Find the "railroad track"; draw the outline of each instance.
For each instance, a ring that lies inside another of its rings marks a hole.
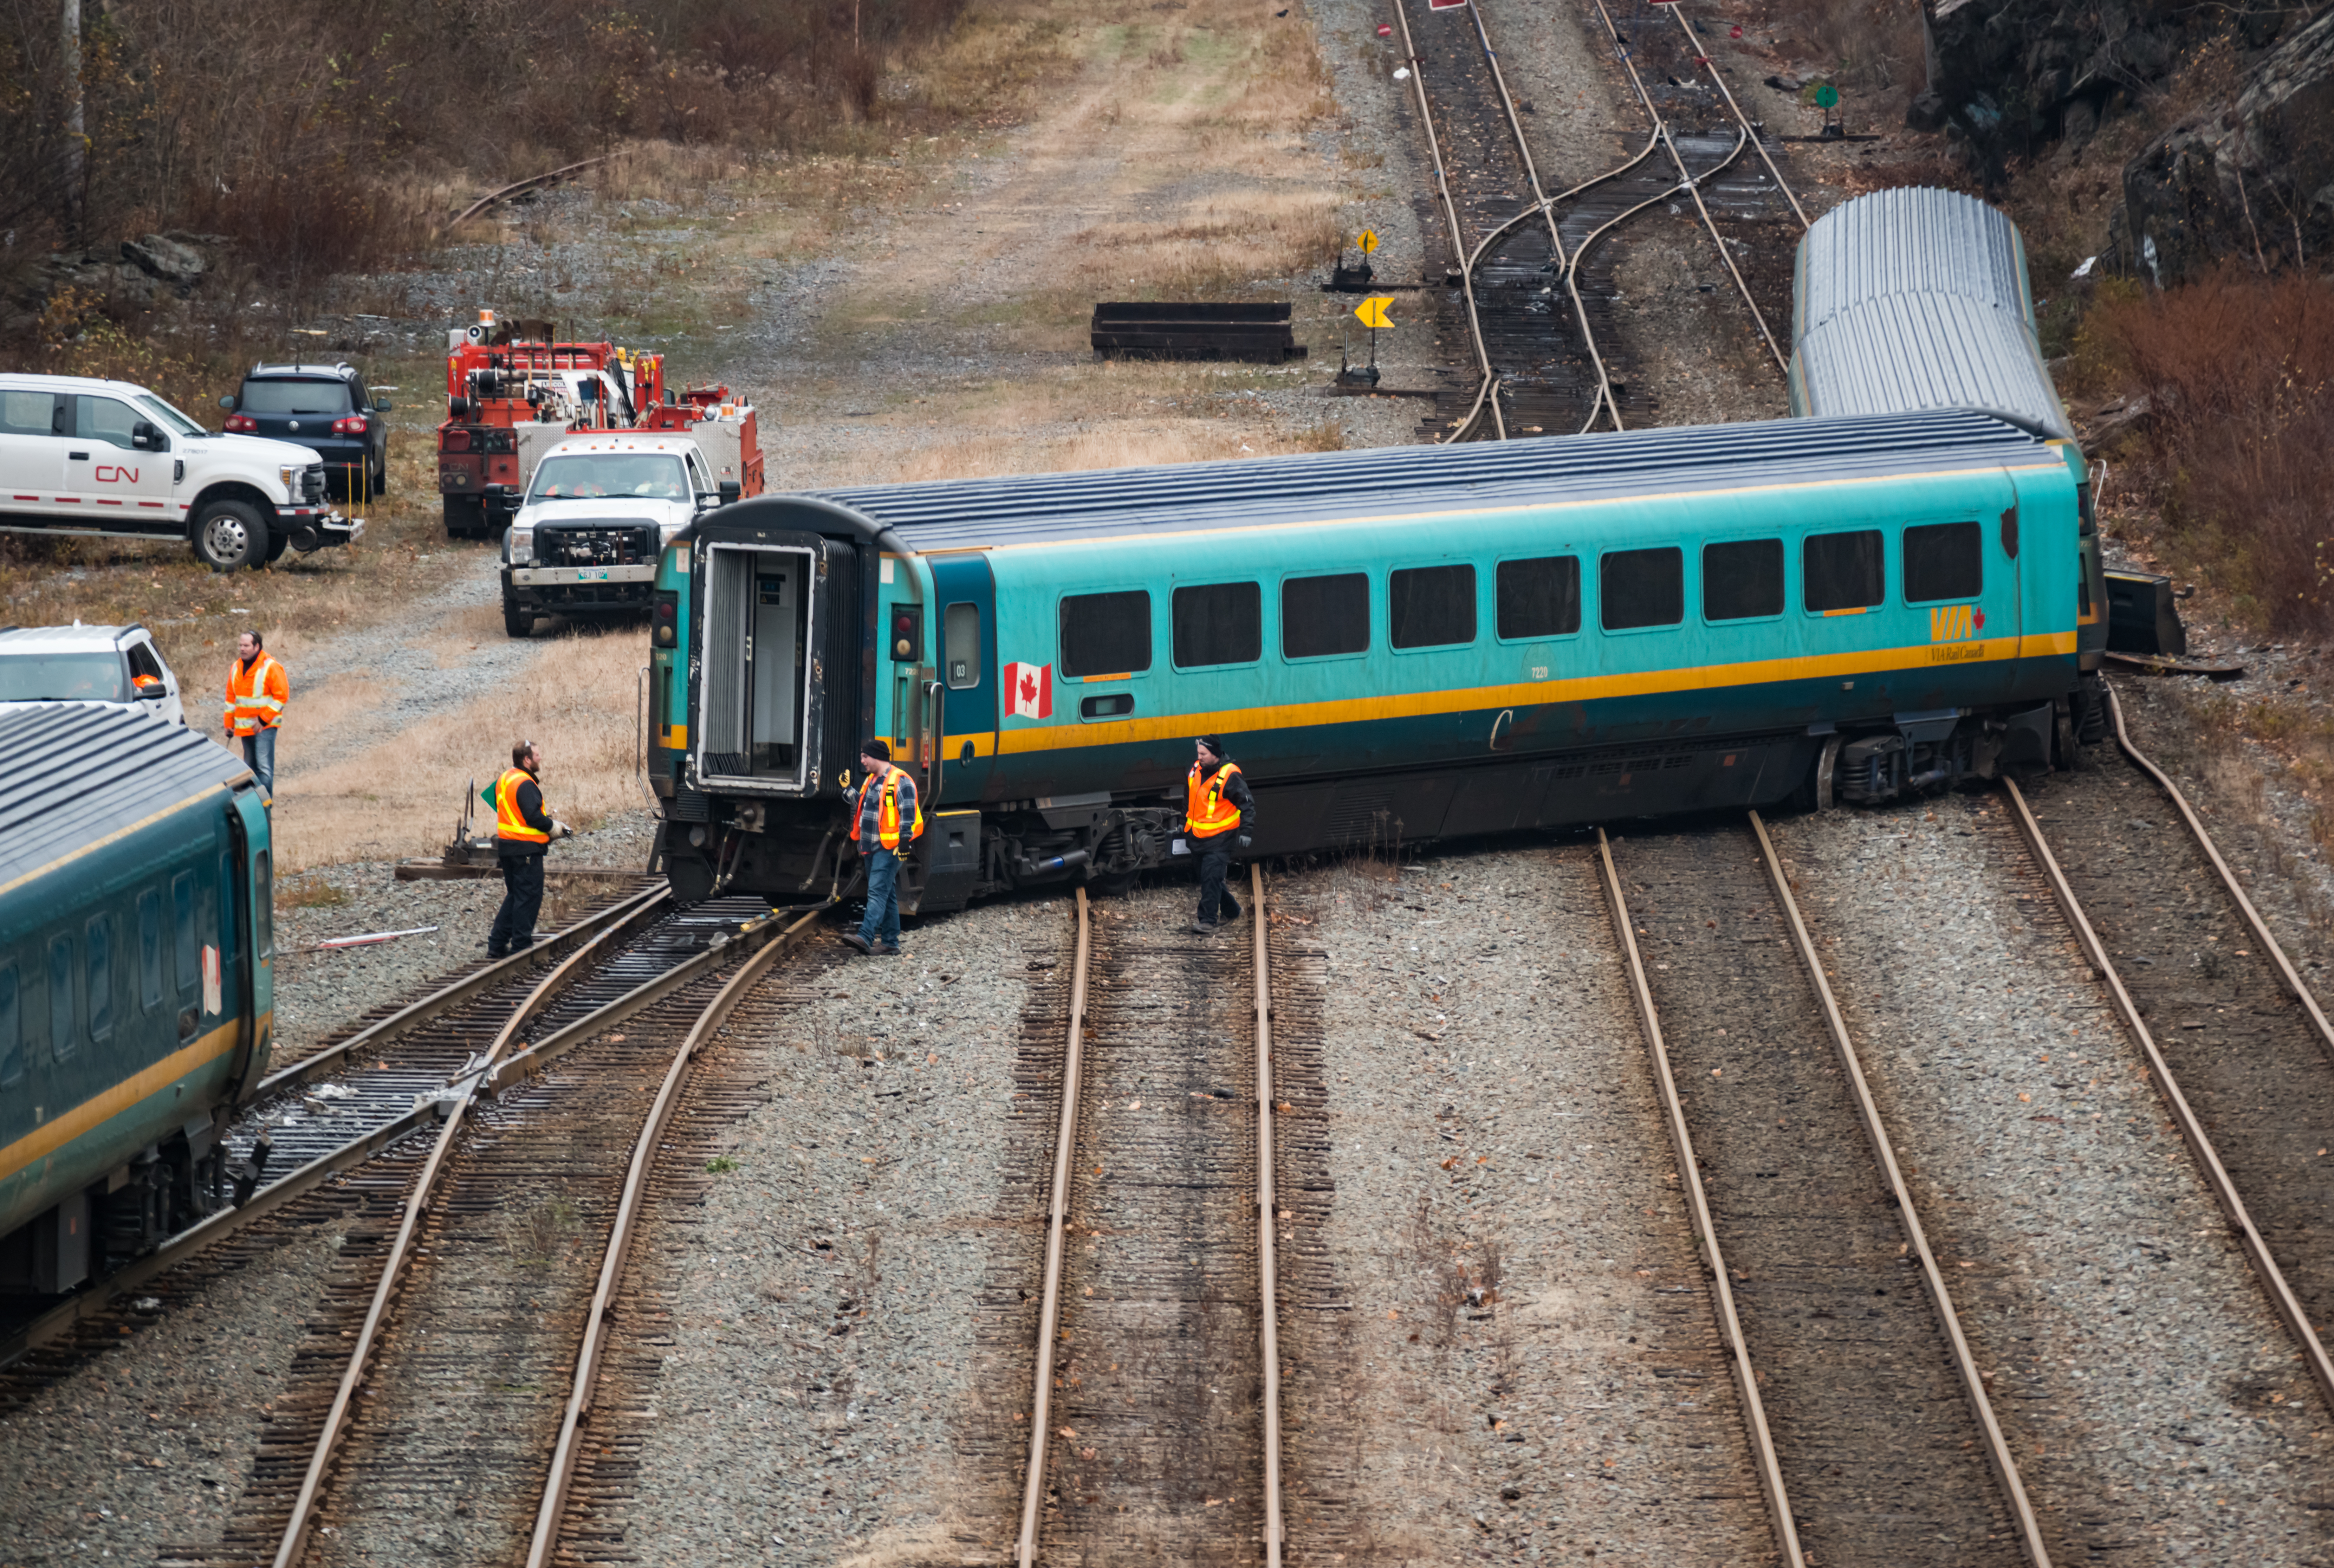
[[[2123,764],[2059,780],[2039,813],[2013,782],[2005,785],[2015,826],[2118,1018],[2146,1060],[2150,1081],[2331,1413],[2334,1409],[2334,1368],[2321,1338],[2334,1313],[2334,1172],[2320,1153],[2334,1119],[2334,1025],[2244,891],[2204,823],[2168,775],[2136,746],[2110,686],[2109,708]]]
[[[618,1269],[657,1141],[690,1058],[778,957],[797,947],[820,911],[793,919],[709,905],[635,927],[659,911],[644,899],[535,981],[420,1109],[433,1137],[400,1141],[393,1158],[355,1174],[369,1193],[295,1361],[223,1539],[167,1551],[172,1566],[307,1562],[326,1536],[338,1553],[409,1538],[430,1524],[439,1547],[459,1559],[512,1557],[544,1519],[547,1556],[588,1399],[609,1296],[593,1290],[592,1255]],[[563,1409],[541,1398],[546,1384],[579,1390]]]
[[[1423,0],[1397,0],[1395,8],[1452,255],[1445,270],[1457,286],[1445,299],[1441,329],[1465,337],[1473,357],[1472,374],[1445,389],[1426,428],[1440,441],[1581,431],[1645,422],[1658,406],[1633,372],[1615,315],[1611,239],[1628,222],[1664,207],[1681,214],[1689,205],[1712,242],[1779,372],[1787,358],[1767,319],[1768,309],[1789,299],[1790,245],[1776,245],[1778,224],[1788,224],[1791,242],[1808,220],[1760,128],[1746,118],[1677,5],[1644,6],[1620,21],[1598,0],[1598,16],[1648,128],[1646,142],[1630,159],[1554,195],[1546,189],[1480,4],[1465,7],[1466,23],[1428,15]],[[1774,203],[1779,194],[1791,216],[1783,219]]]
[[[427,1101],[445,1087],[478,1045],[536,990],[536,971],[582,952],[621,944],[670,913],[662,883],[641,885],[588,909],[574,923],[521,955],[464,966],[418,997],[373,1010],[347,1030],[276,1068],[256,1089],[227,1137],[234,1156],[248,1161],[264,1147],[265,1160],[248,1201],[208,1217],[62,1303],[9,1326],[0,1342],[0,1366],[10,1367],[12,1380],[36,1384],[80,1359],[69,1351],[43,1360],[43,1349],[114,1309],[120,1301],[200,1254],[227,1245],[252,1246],[286,1207],[419,1131],[435,1119]]]
[[[1271,966],[1262,871],[1251,867],[1247,926],[1238,948],[1095,918],[1080,890],[1051,1178],[1044,1216],[1045,1248],[1016,1561],[1282,1562],[1287,1533],[1282,1500],[1277,1228],[1288,1219],[1276,1197]]]
[[[1615,847],[1600,834],[1600,871],[1677,1155],[1781,1562],[2048,1565],[2048,1551],[1850,1036],[1763,824],[1753,813],[1743,827],[1688,830]]]

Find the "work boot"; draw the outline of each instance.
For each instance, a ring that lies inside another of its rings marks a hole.
[[[1192,933],[1200,935],[1213,935],[1219,928],[1217,924],[1201,921],[1195,918],[1191,928]]]
[[[840,939],[847,945],[863,954],[873,954],[876,948],[862,935],[855,931],[847,931],[840,934]]]
[[[902,951],[898,944],[887,942],[879,942],[869,949],[872,956],[893,957],[902,956]]]

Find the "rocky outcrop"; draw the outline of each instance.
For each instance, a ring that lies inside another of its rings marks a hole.
[[[30,340],[53,300],[65,290],[74,291],[83,303],[100,305],[111,311],[148,308],[168,295],[190,296],[226,254],[228,241],[218,236],[174,231],[121,242],[117,252],[50,253],[0,270],[0,344]]]
[[[2334,258],[2334,11],[2328,11],[2260,61],[2235,98],[2212,105],[2177,125],[2126,166],[2116,236],[2126,266],[2165,285],[2234,255],[2273,266]]]
[[[2107,117],[2166,80],[2184,52],[2230,23],[2230,8],[2165,0],[1924,0],[1928,65],[1927,91],[1914,101],[1914,116],[1924,125],[1947,124],[1967,137],[1982,159],[1992,164],[2061,138],[2079,146]],[[2250,50],[2269,46],[2294,14],[2277,0],[2237,0],[2235,24],[2240,45]]]
[[[149,276],[176,287],[183,293],[191,292],[208,266],[202,253],[179,239],[151,233],[139,239],[121,242],[121,257]]]

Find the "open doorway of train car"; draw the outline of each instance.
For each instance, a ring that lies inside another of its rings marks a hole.
[[[699,775],[709,784],[755,784],[799,794],[810,786],[805,731],[811,704],[809,684],[816,578],[815,555],[806,548],[750,546],[714,543],[707,545],[702,627]]]

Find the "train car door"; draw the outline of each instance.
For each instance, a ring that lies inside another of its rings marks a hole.
[[[238,1037],[231,1076],[238,1100],[266,1074],[272,1051],[273,853],[270,821],[256,792],[246,790],[235,794],[228,862],[241,874],[225,880],[221,890],[220,933],[223,960],[231,967],[234,996],[226,998],[236,1015]]]
[[[940,783],[935,799],[941,805],[971,805],[983,799],[994,765],[999,717],[993,574],[984,553],[969,552],[927,556],[934,582],[940,628],[940,736],[935,756]]]

